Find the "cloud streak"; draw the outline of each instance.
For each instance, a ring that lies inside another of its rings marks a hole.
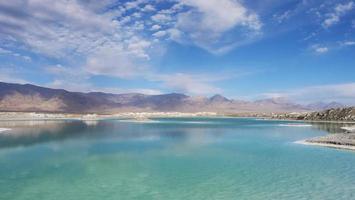
[[[316,54],[323,54],[328,52],[329,50],[329,48],[328,47],[317,44],[316,45],[312,45],[311,48]]]
[[[322,25],[324,28],[328,28],[340,22],[340,18],[347,13],[353,9],[355,5],[354,2],[350,1],[350,2],[343,4],[337,4],[334,9],[333,12],[327,14],[327,16],[325,20],[323,21]]]

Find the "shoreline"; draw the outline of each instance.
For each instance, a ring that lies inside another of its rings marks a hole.
[[[122,119],[145,120],[151,118],[168,118],[191,117],[215,117],[238,118],[253,118],[263,120],[277,121],[290,122],[318,123],[334,123],[355,124],[355,121],[338,121],[312,120],[284,119],[269,117],[262,117],[254,116],[256,117],[248,116],[232,116],[228,114],[219,113],[213,112],[196,112],[192,113],[182,112],[127,112],[112,114],[83,114],[61,113],[52,113],[30,112],[0,112],[0,121],[15,121],[38,120],[78,120],[87,121],[94,120],[117,119]]]
[[[24,112],[0,112],[0,121],[25,121],[29,120],[33,121],[38,120],[74,120],[89,121],[93,121],[109,119],[131,119],[139,121],[149,120],[151,118],[161,118],[194,117],[222,117],[223,115],[211,112],[198,112],[194,113],[172,112],[129,112],[113,114],[109,115],[95,114],[76,114],[54,113],[44,113],[28,112],[30,113]]]

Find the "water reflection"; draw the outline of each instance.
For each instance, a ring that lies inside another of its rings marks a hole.
[[[284,131],[278,132],[274,127],[279,127],[280,122],[276,121],[261,121],[246,119],[217,119],[192,119],[193,123],[186,123],[191,119],[156,119],[164,123],[130,123],[114,120],[92,121],[75,121],[71,120],[63,121],[0,121],[0,128],[10,128],[10,131],[0,133],[0,148],[5,148],[35,145],[50,142],[60,142],[72,140],[78,140],[88,142],[94,142],[113,145],[123,141],[141,143],[138,145],[143,145],[142,142],[157,142],[163,140],[165,144],[174,148],[185,149],[196,148],[218,142],[226,134],[231,133],[235,136],[239,134],[240,137],[244,134],[256,134],[260,129],[270,131],[271,135],[276,133],[284,135]],[[336,133],[345,132],[340,128],[344,126],[349,126],[349,124],[335,123],[311,123],[313,126],[302,130],[313,129],[329,132],[327,133]],[[258,138],[263,135],[257,135]]]
[[[0,122],[0,127],[12,128],[10,129],[12,130],[5,133],[0,134],[0,147],[7,147],[26,146],[50,141],[55,140],[63,140],[71,137],[75,137],[83,133],[87,127],[82,122],[76,121],[5,121]]]
[[[0,122],[0,127],[13,129],[11,131],[0,133],[0,148],[16,147],[21,146],[27,146],[55,141],[59,142],[67,140],[84,140],[88,141],[92,140],[96,141],[101,140],[112,142],[125,141],[136,141],[140,142],[149,141],[155,141],[163,137],[168,138],[172,138],[176,141],[187,136],[186,130],[177,128],[171,129],[168,128],[159,124],[154,125],[144,124],[134,124],[110,120],[105,121],[24,121]]]
[[[102,121],[14,121],[0,122],[0,127],[11,128],[12,130],[6,133],[0,134],[0,148],[23,146],[27,146],[55,141],[59,142],[67,140],[91,140],[105,142],[116,142],[124,141],[147,142],[157,141],[163,139],[169,144],[169,141],[187,146],[196,146],[205,145],[217,140],[216,138],[220,136],[220,132],[215,131],[218,126],[212,127],[202,123],[186,124],[184,125],[172,123],[132,123],[122,122],[115,120],[106,120]]]
[[[317,122],[312,122],[313,128],[317,129],[318,130],[325,131],[332,134],[340,133],[344,133],[346,131],[340,128],[343,127],[354,125],[355,124],[345,123],[335,123]]]

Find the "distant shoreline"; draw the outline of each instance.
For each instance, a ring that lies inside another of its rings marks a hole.
[[[213,112],[198,112],[194,113],[172,112],[127,112],[107,115],[99,114],[80,114],[58,113],[51,113],[29,112],[0,112],[0,121],[9,121],[32,120],[79,120],[88,121],[93,120],[116,119],[132,119],[142,121],[150,119],[148,118],[171,117],[212,117],[210,116],[216,117],[223,116]]]
[[[181,117],[217,117],[240,118],[254,118],[262,120],[281,121],[297,122],[314,123],[342,123],[355,124],[355,121],[342,121],[334,120],[330,121],[324,120],[315,120],[291,119],[285,118],[283,119],[264,116],[252,116],[234,115],[212,112],[194,112],[190,113],[186,112],[125,112],[113,114],[94,114],[96,113],[88,114],[60,113],[33,112],[32,112],[0,112],[0,121],[6,121],[29,120],[88,120],[86,121],[93,120],[116,119],[122,119],[145,120],[151,118],[157,118],[164,117],[168,118]]]

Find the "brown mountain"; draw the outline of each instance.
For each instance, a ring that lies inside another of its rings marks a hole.
[[[284,100],[276,99],[266,99],[252,102],[228,99],[220,95],[216,95],[209,98],[203,97],[193,97],[182,94],[175,93],[158,95],[148,95],[136,93],[120,94],[116,94],[97,92],[86,93],[76,92],[71,92],[61,89],[53,89],[27,84],[23,84],[25,85],[0,82],[0,111],[51,112],[84,113],[110,113],[132,111],[168,111],[191,112],[208,111],[228,113],[272,112],[306,111],[310,109],[305,106],[294,104]]]

